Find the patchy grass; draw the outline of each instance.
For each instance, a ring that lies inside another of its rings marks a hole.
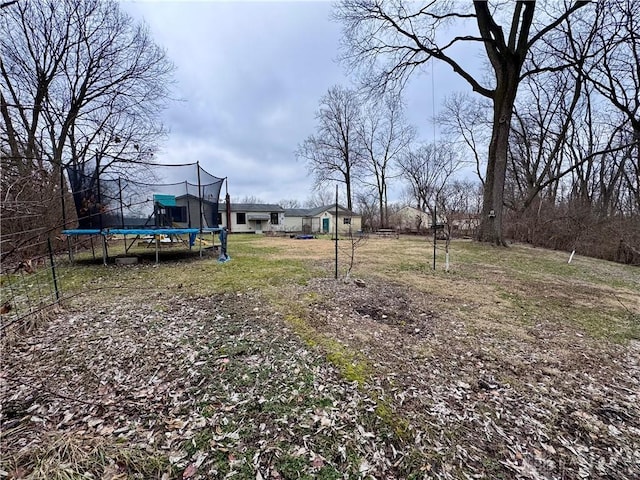
[[[284,258],[279,248],[258,246],[249,235],[232,236],[229,252],[232,257],[231,262],[221,264],[216,261],[217,257],[207,252],[202,260],[196,251],[185,257],[185,252],[160,252],[160,263],[155,264],[155,258],[143,260],[140,264],[128,266],[118,266],[111,264],[102,267],[101,258],[96,262],[85,254],[84,258],[78,257],[75,264],[65,265],[60,268],[61,287],[64,292],[69,293],[81,292],[90,289],[115,290],[114,295],[121,295],[130,288],[135,288],[179,290],[194,295],[206,295],[222,292],[234,292],[277,287],[292,283],[303,283],[319,272],[300,258]]]
[[[640,273],[638,268],[577,256],[567,265],[568,254],[518,245],[505,249],[468,241],[454,241],[451,245],[451,272],[444,272],[444,251],[437,250],[437,271],[432,270],[432,244],[424,238],[403,237],[399,240],[373,239],[359,251],[359,261],[353,272],[354,276],[388,279],[407,285],[434,296],[439,308],[461,316],[472,322],[510,323],[517,324],[543,320],[575,326],[589,334],[621,341],[637,338],[638,330],[636,318],[640,309]]]

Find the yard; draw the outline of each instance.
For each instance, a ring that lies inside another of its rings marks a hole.
[[[340,281],[333,280],[333,243],[329,238],[311,240],[239,235],[229,237],[230,263],[218,264],[214,258],[152,262],[131,266],[74,265],[63,272],[62,290],[68,297],[56,312],[16,338],[2,339],[2,477],[54,479],[199,478],[275,479],[406,478],[636,479],[640,472],[640,269],[577,256],[567,265],[568,254],[514,245],[505,250],[462,240],[451,243],[451,271],[443,272],[444,254],[438,251],[438,270],[431,270],[431,242],[421,237],[371,238],[357,248],[351,278],[344,280],[349,241],[340,242]]]

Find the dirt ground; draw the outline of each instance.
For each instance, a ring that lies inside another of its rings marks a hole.
[[[2,462],[0,478],[91,478],[109,480],[129,478],[236,478],[241,479],[352,478],[640,479],[640,345],[637,340],[619,343],[598,339],[573,326],[541,317],[519,324],[468,320],[484,305],[459,302],[446,309],[442,295],[372,276],[358,283],[322,277],[282,285],[275,291],[250,290],[199,295],[187,294],[179,285],[168,288],[116,290],[112,295],[84,294],[64,302],[62,311],[12,344],[4,344],[2,355]]]

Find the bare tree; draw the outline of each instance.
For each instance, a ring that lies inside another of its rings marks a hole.
[[[243,197],[239,197],[236,201],[232,200],[232,203],[249,204],[264,204],[265,202],[260,198],[254,195],[246,195]]]
[[[460,168],[461,164],[459,157],[451,144],[423,144],[417,148],[409,151],[399,159],[398,163],[402,176],[409,185],[412,193],[412,197],[416,207],[423,211],[432,213],[438,196],[453,174]]]
[[[361,165],[361,158],[356,130],[360,115],[360,102],[355,91],[339,86],[333,86],[320,101],[320,108],[316,115],[317,125],[316,134],[309,137],[299,146],[296,152],[297,157],[306,161],[308,170],[314,177],[316,187],[322,187],[329,182],[337,182],[345,184],[347,208],[352,211],[352,192],[354,180]]]
[[[504,184],[506,172],[508,143],[513,107],[521,79],[547,68],[541,60],[534,69],[524,70],[525,60],[533,45],[555,30],[574,12],[590,2],[576,1],[555,13],[537,8],[537,2],[517,1],[494,8],[487,1],[476,1],[472,4],[433,1],[424,6],[418,3],[401,1],[385,2],[381,0],[342,0],[334,14],[344,25],[345,62],[353,68],[364,68],[368,86],[374,90],[383,90],[404,84],[413,73],[431,59],[446,63],[469,84],[474,91],[491,100],[493,108],[491,139],[489,145],[484,187],[482,220],[478,239],[503,245],[502,217]],[[460,51],[462,45],[482,46],[492,70],[491,82],[486,86],[457,60],[454,51]],[[456,29],[449,28],[454,22],[462,28],[474,21],[479,31],[477,35],[460,35]]]
[[[595,89],[609,101],[613,107],[623,115],[623,122],[628,125],[630,145],[624,167],[620,170],[635,202],[636,213],[640,212],[640,3],[632,0],[598,0],[596,10],[596,22],[591,23],[596,35],[597,50],[592,62],[584,66],[584,74]]]
[[[553,201],[561,178],[568,173],[566,169],[566,141],[569,136],[574,134],[574,118],[584,111],[588,95],[584,95],[582,78],[567,70],[563,70],[527,78],[523,83],[519,99],[514,108],[514,121],[511,128],[507,173],[508,181],[511,191],[506,195],[505,202],[509,208],[518,211],[525,211],[543,190],[550,187],[549,196]]]
[[[389,181],[394,175],[393,168],[397,159],[405,152],[415,135],[414,129],[407,124],[404,118],[402,100],[398,95],[388,94],[379,102],[370,102],[365,105],[357,130],[362,150],[364,169],[370,174],[363,179],[363,183],[374,187],[377,195],[380,218],[380,226],[384,228],[388,227],[388,217],[387,210]]]
[[[482,170],[487,153],[486,147],[489,143],[491,132],[491,105],[483,98],[472,97],[464,93],[454,93],[446,98],[441,111],[436,117],[437,122],[446,136],[460,145],[466,157],[466,153],[471,155],[476,174],[482,185],[484,185],[484,177]],[[470,160],[464,163],[471,163]]]
[[[66,187],[62,169],[72,167],[79,172],[90,173],[90,177],[110,166],[147,160],[164,132],[157,116],[168,100],[173,65],[167,60],[165,52],[153,43],[145,26],[135,23],[132,18],[120,11],[118,3],[110,0],[45,0],[37,2],[18,2],[3,10],[0,21],[0,104],[3,168],[23,176],[27,183],[34,174],[49,177],[42,187],[49,189],[48,196],[60,199]],[[50,210],[41,214],[40,223],[47,229],[61,224],[61,217]],[[21,199],[28,200],[24,189]]]
[[[42,2],[20,2],[3,12],[0,25],[2,31],[0,68],[3,84],[0,110],[7,126],[5,133],[12,157],[21,161],[45,161],[57,168],[81,165],[89,160],[98,164],[91,168],[103,170],[110,164],[146,160],[164,132],[157,116],[167,102],[173,66],[167,59],[163,50],[153,43],[146,28],[121,11],[117,3],[109,0],[47,0]]]
[[[347,257],[347,263],[345,275],[345,282],[349,279],[352,271],[356,263],[356,254],[357,250],[366,245],[369,237],[362,232],[354,233],[350,225],[348,231],[346,234],[346,238],[341,239],[339,246],[340,250]]]
[[[357,192],[355,200],[355,203],[357,210],[361,216],[362,229],[368,232],[376,230],[380,227],[380,218],[378,209],[377,200],[375,193],[366,190]]]
[[[315,188],[311,195],[305,200],[304,205],[307,208],[312,208],[330,205],[335,202],[335,192],[333,192],[328,188],[324,188],[320,187]]]
[[[477,190],[472,182],[463,180],[452,179],[448,179],[442,187],[437,198],[437,210],[439,219],[443,220],[445,235],[445,271],[449,271],[450,267],[450,246],[454,231],[466,222],[470,222],[470,214],[478,212],[473,192]]]
[[[301,203],[296,199],[283,199],[278,202],[280,206],[286,209],[294,209],[301,208]]]

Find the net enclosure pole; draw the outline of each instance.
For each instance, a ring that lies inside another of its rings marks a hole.
[[[124,229],[125,228],[124,217],[123,203],[122,190],[121,179],[122,178],[118,177],[118,182],[119,198],[121,221],[120,220],[121,228]],[[125,255],[126,255],[128,251],[127,246],[127,235],[123,234],[124,247],[125,251]]]
[[[100,176],[99,163],[97,159],[97,153],[96,156],[96,170],[97,192],[98,196],[97,200],[98,218],[100,231],[103,229],[102,208],[102,197],[101,191]],[[91,211],[88,214],[93,215]]]
[[[202,190],[199,161],[196,162],[197,168],[198,189],[199,197],[199,224],[200,222],[199,229],[199,254],[202,258],[202,246],[203,224],[204,218],[203,209],[202,194],[203,196]]]
[[[229,233],[232,231],[231,226],[231,211],[230,198],[228,186],[228,176],[225,180],[225,207],[226,213],[225,211],[227,223],[226,221],[227,230]]]
[[[120,210],[121,220],[120,225],[121,223],[121,228],[125,229],[124,218],[123,202],[122,191],[121,179],[119,176],[118,181],[119,196]],[[126,235],[125,237],[125,245],[126,243]]]
[[[334,227],[335,233],[335,279],[338,280],[338,186],[336,183],[336,193],[335,202],[336,200],[335,209],[335,229]]]
[[[50,237],[48,237],[47,240],[49,256],[50,263],[52,272],[52,276],[55,293],[56,301],[59,301],[60,297],[58,286],[57,278],[54,259],[52,246]]]
[[[187,201],[187,214],[188,228],[192,228],[191,217],[191,211],[189,193],[189,185],[187,181],[185,181],[186,203]]]
[[[103,265],[107,266],[107,245],[106,236],[105,232],[101,232],[103,252]]]

